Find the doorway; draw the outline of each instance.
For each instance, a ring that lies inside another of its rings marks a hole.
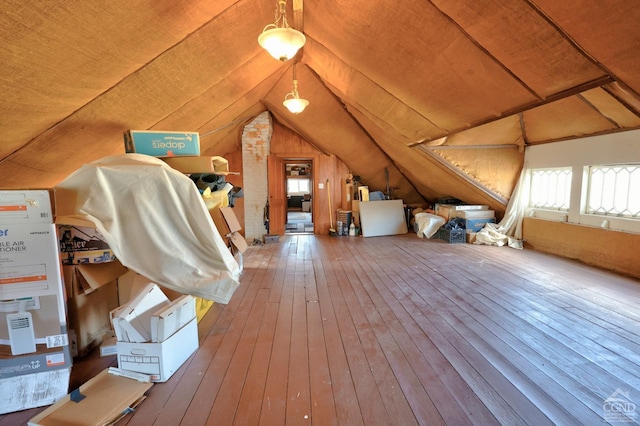
[[[295,160],[285,160],[285,192],[287,200],[285,234],[314,234],[313,213],[313,161],[310,159],[297,159]]]

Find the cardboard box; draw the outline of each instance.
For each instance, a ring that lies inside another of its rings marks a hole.
[[[40,383],[43,389],[50,388],[53,395],[59,389],[68,386],[68,372],[72,363],[67,332],[64,293],[59,260],[55,225],[51,223],[1,225],[2,233],[0,237],[0,338],[0,386],[11,386],[11,392],[21,395],[20,410],[52,403],[51,397],[40,393],[32,396],[27,394]],[[2,411],[15,411],[15,403],[3,401]],[[22,315],[22,320],[14,322],[15,314]],[[62,373],[54,373],[55,370],[68,370]]]
[[[46,190],[30,191],[17,191],[0,191],[0,300],[7,301],[23,298],[52,295],[60,297],[58,301],[60,324],[65,324],[64,304],[56,230],[53,221],[50,192]]]
[[[11,300],[3,299],[0,317],[0,392],[3,396],[0,400],[0,414],[30,408],[51,404],[66,394],[68,388],[72,358],[67,330],[61,280],[58,293]],[[18,311],[29,313],[27,319],[17,333],[10,333],[12,323],[7,321],[7,316]],[[21,303],[22,307],[17,310],[12,306]],[[30,332],[24,334],[25,329]],[[19,349],[16,355],[15,348]]]
[[[456,210],[453,216],[465,219],[486,219],[495,218],[495,210],[481,209],[483,210]]]
[[[150,375],[153,382],[166,382],[199,347],[197,321],[195,316],[191,321],[163,342],[151,343],[136,343],[117,341],[117,357],[119,368]]]
[[[52,213],[52,194],[49,190],[0,191],[0,389],[3,396],[0,400],[0,409],[2,413],[51,404],[65,393],[68,386],[72,360],[67,331],[64,291],[58,254],[58,241]]]
[[[154,313],[151,317],[151,342],[161,342],[167,339],[194,318],[196,317],[196,307],[195,298],[190,295],[183,295],[174,300],[168,305],[163,307]]]
[[[0,378],[41,371],[47,368],[56,368],[67,367],[71,365],[71,359],[66,322],[66,318],[61,318],[59,301],[60,295],[46,295],[10,300],[3,300],[0,304]],[[13,305],[19,305],[30,298],[27,309],[17,308]],[[14,316],[21,317],[18,322],[14,322]]]
[[[154,385],[151,383],[138,381],[130,378],[112,374],[106,369],[81,386],[76,394],[85,397],[78,401],[75,392],[67,396],[66,391],[62,399],[29,420],[28,425],[32,426],[47,425],[64,426],[68,425],[85,426],[114,424],[120,419],[129,413],[145,399],[145,393]]]
[[[118,297],[119,303],[122,307],[127,304],[147,286],[148,286],[151,280],[131,270],[130,270],[118,278]],[[173,301],[183,295],[183,294],[174,290],[170,289],[158,284],[156,284],[170,301]]]
[[[53,223],[52,204],[52,200],[53,194],[48,190],[6,190],[0,192],[0,224],[4,225],[11,224]]]
[[[476,232],[480,230],[484,227],[486,223],[495,223],[495,218],[489,218],[487,219],[466,219],[465,222],[465,227],[466,229],[471,231],[472,232]]]
[[[234,212],[232,207],[219,207],[209,211],[212,218],[220,234],[228,247],[232,245],[241,253],[244,253],[248,247],[245,238],[238,232],[242,229],[238,220]]]
[[[451,205],[442,204],[436,203],[435,206],[435,214],[443,218],[448,222],[453,216],[454,211]]]
[[[460,205],[452,204],[436,203],[434,207],[435,209],[435,214],[442,217],[447,221],[451,220],[455,217],[466,217],[462,215],[471,214],[475,214],[471,212],[481,215],[486,215],[486,213],[481,213],[481,211],[488,210],[488,205]],[[493,216],[494,212],[493,212],[488,215]]]
[[[210,213],[218,230],[222,236],[227,236],[232,233],[240,231],[242,229],[240,224],[232,208],[230,207],[220,207],[210,211]]]
[[[2,301],[0,311],[0,389],[0,414],[51,404],[65,395],[68,389],[72,359],[67,331],[64,316],[64,307],[59,304],[62,294],[61,288],[59,293],[7,301]],[[29,330],[28,335],[17,333],[10,333],[11,322],[7,321],[8,312],[18,312],[13,305],[22,304],[22,308],[18,309],[28,313],[27,327],[21,328],[20,331]],[[14,354],[14,349],[29,347],[24,353]]]
[[[117,340],[115,336],[111,334],[106,334],[108,335],[103,336],[101,345],[100,346],[100,357],[112,356],[117,355]]]
[[[133,296],[139,292],[150,280],[135,272],[135,271],[130,270],[118,278],[118,303],[121,307],[131,300]]]
[[[345,210],[352,210],[352,201],[354,189],[353,187],[353,183],[347,183],[346,179],[342,179],[342,197],[341,208]],[[304,212],[304,207],[303,210]]]
[[[114,261],[116,258],[108,243],[103,236],[96,228],[93,222],[72,216],[66,216],[62,217],[58,216],[56,219],[56,223],[59,241],[60,255],[61,262],[64,264],[70,264],[101,263]]]
[[[484,210],[488,210],[489,206],[487,205],[472,205],[463,204],[459,205],[451,205],[454,210],[457,211],[473,211]]]
[[[359,195],[359,201],[362,202],[368,202],[369,200],[369,191],[368,186],[360,186],[358,187]]]
[[[111,330],[110,312],[119,306],[117,283],[118,278],[129,271],[119,261],[109,263],[78,265],[64,265],[63,268],[66,291],[69,323],[69,328],[74,331],[76,336],[75,349],[72,344],[72,355],[77,356],[83,356],[102,342],[103,336]]]
[[[133,295],[137,294],[150,280],[130,270],[126,273],[118,278],[118,299],[120,304],[123,305],[129,301]],[[214,302],[200,297],[196,297],[196,315],[199,323],[201,321],[209,310],[213,306]],[[183,294],[159,285],[164,294],[172,301],[182,296]]]
[[[185,174],[215,174],[220,175],[239,174],[239,172],[229,172],[228,160],[222,157],[216,156],[178,156],[176,157],[165,157],[161,159],[173,168]]]
[[[200,156],[200,149],[199,134],[196,132],[175,132],[153,131],[128,130],[124,134],[125,149],[126,153],[137,153],[160,157],[185,156]]]
[[[61,332],[57,335],[51,335],[43,339],[37,339],[36,351],[32,353],[16,356],[12,356],[4,344],[0,354],[0,382],[8,378],[37,373],[61,369],[70,368],[72,364],[72,359],[66,331],[66,327],[64,327],[65,332]],[[39,343],[39,340],[44,340],[46,343]],[[21,392],[17,387],[14,391]]]
[[[0,378],[0,410],[0,414],[3,414],[43,406],[50,405],[63,398],[67,395],[69,385],[71,368],[69,367],[52,370],[48,370],[29,374],[4,378]]]
[[[170,301],[157,284],[153,283],[149,283],[135,296],[127,304],[117,308],[115,312],[111,314],[113,327],[118,341],[135,342],[140,343],[150,341],[152,336],[151,331],[151,316],[158,310],[170,304]]]
[[[40,295],[57,294],[62,287],[61,280],[60,264],[58,252],[58,242],[55,225],[51,223],[43,224],[37,223],[35,224],[20,224],[0,225],[0,300],[6,300],[23,297],[31,297]]]
[[[352,203],[352,216],[354,220],[354,222],[357,228],[360,228],[360,201],[358,200],[353,200]]]
[[[0,191],[0,225],[0,366],[0,379],[71,367],[66,322],[64,292],[58,255],[58,242],[52,213],[50,192],[46,190],[30,191]]]

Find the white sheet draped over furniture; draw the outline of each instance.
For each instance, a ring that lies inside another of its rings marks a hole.
[[[101,159],[83,166],[55,187],[64,194],[72,194],[76,205],[64,207],[71,210],[71,214],[82,215],[93,222],[105,238],[121,263],[130,269],[170,289],[226,304],[239,284],[240,268],[222,239],[196,186],[187,176],[173,169],[160,159],[140,154],[124,154]]]

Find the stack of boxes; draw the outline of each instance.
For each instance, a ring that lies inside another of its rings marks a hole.
[[[64,280],[67,296],[68,315],[70,328],[69,332],[72,352],[72,356],[83,356],[102,342],[104,336],[110,332],[109,312],[119,306],[117,279],[129,271],[119,262],[103,237],[91,222],[71,216],[56,217]]]
[[[169,299],[157,284],[147,283],[130,301],[111,312],[112,323],[117,339],[117,356],[119,369],[146,374],[155,382],[163,382],[169,379],[186,360],[199,347],[195,298],[188,295],[183,295],[173,300]]]
[[[175,294],[152,283],[142,287],[130,284],[140,277],[121,264],[92,222],[73,216],[58,216],[66,213],[65,205],[56,206],[56,190],[0,190],[0,395],[0,414],[48,405],[67,398],[73,357],[85,355],[110,335],[118,334],[117,343],[105,343],[106,350],[100,355],[117,355],[120,370],[149,374],[151,381],[166,381],[199,346],[197,322],[213,303],[192,296]],[[126,131],[125,136],[125,151],[164,158],[183,156],[178,168],[192,168],[204,164],[229,173],[227,161],[220,157],[200,157],[199,134],[191,132]],[[224,237],[240,256],[246,245],[232,211],[224,210],[216,224]],[[149,289],[163,301],[150,307]],[[60,196],[63,205],[70,194]],[[131,289],[133,294],[122,294]]]
[[[462,219],[466,232],[466,243],[472,243],[475,239],[475,234],[484,227],[486,223],[495,223],[495,211],[489,209],[488,205],[465,205],[443,204],[436,204],[435,207],[436,214],[444,218],[447,222],[453,219],[458,218]]]
[[[129,130],[124,133],[125,152],[130,153],[138,153],[158,157],[174,169],[187,175],[196,174],[209,174],[228,175],[239,173],[229,171],[229,164],[225,158],[218,156],[200,156],[200,147],[199,132],[178,132],[135,130]],[[222,196],[228,200],[227,191],[219,191],[225,194],[212,194],[209,189],[203,196],[217,229],[242,270],[243,262],[242,257],[248,246],[244,238],[240,233],[241,227],[232,210],[228,207],[220,211],[217,204],[218,197]],[[198,316],[199,320],[214,303],[197,297],[196,302]]]
[[[0,192],[0,395],[0,414],[48,405],[67,397],[73,357],[86,354],[112,332],[109,313],[120,306],[122,290],[135,274],[118,261],[102,236],[91,222],[72,216],[57,216],[55,201],[55,190],[13,190]],[[122,370],[148,373],[153,381],[165,381],[198,347],[196,299],[191,296],[171,294],[172,300],[154,319],[158,325],[154,328],[161,333],[144,343],[123,341],[109,354],[118,354]],[[149,354],[140,367],[137,356],[142,350]],[[128,344],[143,345],[130,348]]]
[[[54,223],[51,194],[46,190],[0,191],[0,395],[0,414],[24,409],[52,404],[67,394],[72,362],[68,335],[65,305],[65,295],[60,264],[56,227]]]
[[[466,232],[466,240],[469,244],[475,241],[475,234],[484,227],[486,223],[495,223],[495,210],[488,210],[488,206],[480,205],[482,206],[471,206],[476,208],[471,208],[456,210],[455,212],[455,216],[464,220]],[[461,207],[470,207],[468,206],[458,206]]]
[[[200,156],[199,134],[195,132],[174,132],[129,130],[124,133],[125,151],[129,153],[139,153],[159,157],[174,169],[186,174],[216,174],[221,175],[238,174],[235,172],[230,172],[228,162],[225,158],[217,156]],[[240,234],[241,226],[232,209],[226,206],[220,207],[218,200],[207,200],[207,196],[212,196],[210,191],[203,195],[207,204],[211,215],[221,236],[242,268],[242,256],[248,247],[244,237]],[[225,191],[224,198],[228,197]]]

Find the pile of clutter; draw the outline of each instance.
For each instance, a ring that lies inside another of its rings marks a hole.
[[[489,209],[488,205],[477,205],[467,204],[454,200],[449,200],[445,203],[436,203],[432,209],[416,209],[412,211],[414,230],[420,238],[435,238],[442,239],[452,242],[466,242],[470,243],[474,242],[476,233],[483,228],[488,223],[495,223],[495,211]],[[455,240],[451,238],[451,231],[457,235],[462,235],[462,239],[456,238]]]
[[[125,154],[103,158],[82,166],[54,188],[46,190],[0,190],[0,311],[0,414],[51,404],[28,424],[69,424],[76,419],[86,417],[87,406],[104,408],[104,413],[89,408],[91,415],[110,425],[144,399],[144,394],[154,382],[165,382],[197,350],[199,343],[197,322],[213,303],[227,303],[238,286],[241,272],[241,251],[247,244],[239,233],[240,227],[230,209],[243,192],[226,181],[228,163],[223,157],[200,157],[198,133],[138,131],[126,131],[125,136]],[[111,367],[68,394],[73,357],[85,356],[98,346],[101,356],[116,356],[119,367]],[[71,412],[76,417],[62,418]]]

